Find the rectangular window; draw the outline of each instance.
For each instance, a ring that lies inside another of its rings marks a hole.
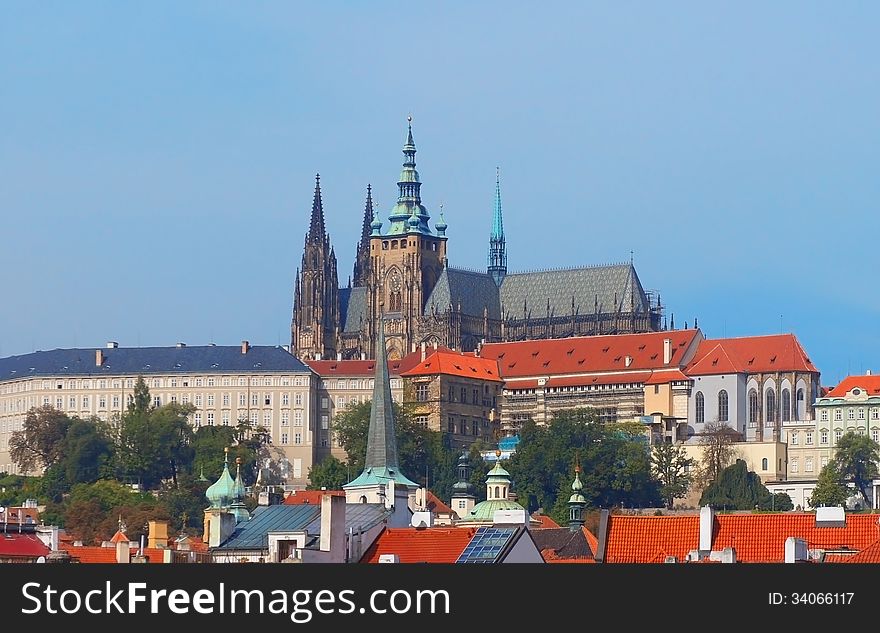
[[[177,402],[177,396],[175,395],[171,395],[170,398],[170,402],[175,403]]]
[[[839,442],[842,436],[842,429],[835,429],[834,432],[834,438],[835,444]]]
[[[289,424],[289,412],[284,410],[281,414],[281,425],[284,426],[288,426]]]
[[[336,405],[337,409],[344,409],[345,405],[345,397],[341,396],[339,396],[336,401]]]
[[[302,458],[295,458],[291,461],[293,461],[293,477],[296,479],[300,479],[302,476]]]
[[[295,376],[294,379],[294,386],[303,386],[303,377],[301,376]]]
[[[203,379],[201,378],[196,378],[195,381],[195,385],[196,387],[200,387],[203,386]]]
[[[259,400],[259,394],[254,392],[251,396],[251,406],[258,406]]]
[[[872,429],[871,432],[871,440],[877,443],[880,443],[880,430],[876,429]]]
[[[264,414],[263,419],[263,423],[266,428],[270,428],[272,424],[272,412],[270,411],[265,411]]]
[[[428,416],[426,415],[418,415],[414,417],[414,421],[418,424],[423,427],[427,427],[428,425]]]
[[[880,409],[876,408],[872,408],[871,411],[871,418],[872,420],[876,420],[880,419]]]
[[[48,397],[43,397],[43,406],[50,406],[50,398]]]
[[[822,456],[820,462],[821,467],[823,468],[827,465],[829,460],[828,456]]]
[[[807,431],[805,435],[806,435],[806,437],[805,444],[809,446],[814,444],[813,443],[813,432],[811,431]]]
[[[322,447],[326,447],[328,446],[328,442],[327,438],[323,437],[321,439],[321,445]]]
[[[302,443],[302,434],[298,432],[294,434],[294,444],[297,445],[301,445]],[[299,460],[294,460],[297,461]]]
[[[213,407],[215,402],[213,394],[208,394],[207,397],[207,406],[209,407]]]
[[[296,393],[295,396],[294,402],[295,406],[302,406],[303,402],[302,393]]]
[[[132,389],[134,385],[134,380],[129,378],[130,379],[126,379],[126,388]]]
[[[865,420],[865,409],[863,408],[859,408],[858,411],[858,419],[861,420]]]
[[[448,424],[447,429],[448,433],[453,434],[455,433],[455,425],[454,421],[451,417],[448,422]]]
[[[813,472],[813,458],[808,456],[805,460],[805,472]]]
[[[294,425],[297,426],[303,426],[303,411],[301,410],[296,410],[294,413]]]
[[[291,394],[284,392],[286,393],[282,393],[282,406],[289,406],[289,399],[290,401],[289,395]]]
[[[321,408],[324,409],[328,409],[329,407],[329,401],[327,397],[322,397],[321,400]]]
[[[798,445],[799,441],[799,436],[797,432],[793,430],[790,435],[790,444],[793,445]]]
[[[210,427],[214,425],[214,413],[212,412],[208,412],[207,415],[207,423]]]
[[[281,433],[281,444],[283,445],[287,445],[288,443],[288,433]]]
[[[75,409],[76,407],[76,397],[72,395],[69,399],[69,409]]]
[[[340,379],[337,384],[337,388],[340,389],[346,389],[347,384],[345,379]]]
[[[282,376],[281,381],[281,385],[284,386],[290,386],[290,377],[288,376]]]
[[[107,387],[107,380],[100,380],[99,383],[99,387],[102,389],[106,389]]]
[[[472,421],[472,435],[474,436],[478,436],[479,434],[479,422],[475,420],[476,421]]]
[[[98,405],[99,409],[106,409],[106,397],[105,395],[101,395],[99,396]]]
[[[325,430],[329,428],[329,416],[326,414],[322,414],[321,417],[321,428]]]
[[[241,407],[245,407],[246,405],[246,396],[243,392],[239,394],[238,402],[238,406]]]
[[[159,396],[155,396],[153,400],[153,402],[154,406],[158,408],[159,407],[161,406],[161,397]]]
[[[272,379],[268,377],[266,377],[263,382],[264,386],[272,386]]]
[[[229,426],[230,419],[230,415],[229,411],[223,411],[222,414],[222,422],[224,426]]]
[[[259,420],[258,417],[258,411],[251,411],[250,416],[250,421],[253,426],[257,425]]]
[[[461,388],[460,389],[460,402],[465,403],[467,402],[467,389],[463,387]]]
[[[89,397],[87,396],[83,396],[82,399],[82,406],[85,410],[89,408]]]
[[[448,398],[447,398],[449,402],[454,402],[454,389],[451,385],[448,389]]]
[[[230,406],[230,394],[228,393],[224,393],[222,397],[222,404],[225,408],[226,407]]]
[[[239,377],[238,380],[238,385],[241,386],[246,386],[247,382],[246,378],[244,377]]]
[[[416,401],[420,402],[424,402],[428,401],[428,393],[429,383],[417,383],[415,386],[415,395]]]
[[[820,433],[820,444],[827,445],[828,443],[829,436],[828,435],[828,431],[824,430],[823,429]]]
[[[170,387],[177,387],[177,379],[175,378],[171,378],[170,381]]]
[[[821,421],[828,421],[829,417],[828,415],[828,411],[823,409],[821,412],[820,417]]]
[[[202,419],[202,415],[199,411],[194,414],[194,422],[196,427],[201,426]]]
[[[847,410],[847,419],[850,420],[854,420],[855,418],[855,413],[854,409],[851,408]]]
[[[264,396],[264,406],[271,406],[271,394],[267,392]]]
[[[476,405],[479,404],[479,390],[477,389],[473,389],[472,392],[472,404]]]
[[[194,397],[194,406],[199,407],[203,406],[202,405],[202,395],[197,393]]]
[[[212,387],[215,386],[215,378],[213,377],[209,377],[207,380],[207,385],[208,387]]]
[[[222,385],[225,386],[230,386],[230,378],[228,377],[223,377],[222,381]]]
[[[791,472],[794,473],[798,473],[799,471],[799,467],[798,460],[794,458],[791,462]]]
[[[181,398],[182,404],[186,405],[189,404],[189,394],[183,394]]]

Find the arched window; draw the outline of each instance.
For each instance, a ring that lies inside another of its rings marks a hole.
[[[704,397],[703,393],[698,391],[695,398],[696,418],[696,423],[705,423],[705,406]]]
[[[767,469],[768,471],[768,460],[767,458],[763,458],[762,461],[762,470],[766,471]]]
[[[754,388],[749,391],[749,421],[753,426],[759,422],[760,411],[758,394]]]
[[[765,419],[768,424],[776,421],[776,400],[775,391],[769,388],[766,392],[766,400]]]
[[[785,422],[791,420],[791,411],[790,392],[787,388],[782,390],[781,399],[781,421]]]
[[[797,417],[796,419],[801,420],[805,419],[805,395],[803,389],[798,389],[796,393],[796,397]]]
[[[495,488],[495,497],[496,499],[500,498],[500,488],[501,487],[497,486]]]
[[[724,422],[728,421],[729,413],[729,405],[728,394],[726,390],[721,390],[718,395],[718,422]]]
[[[365,496],[361,496],[360,499],[360,503],[365,504],[367,503],[367,497]]]

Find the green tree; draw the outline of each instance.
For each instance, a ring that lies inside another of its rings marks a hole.
[[[57,463],[63,458],[64,440],[72,423],[72,418],[50,406],[46,405],[38,408],[32,408],[27,412],[22,430],[14,432],[9,441],[9,451],[11,459],[17,464],[22,471],[28,472],[49,467]]]
[[[871,507],[870,492],[872,480],[877,477],[878,473],[877,463],[880,458],[880,446],[866,435],[859,434],[853,431],[849,431],[842,436],[837,445],[834,461],[837,470],[844,481],[852,481],[863,498],[867,507]]]
[[[819,475],[816,486],[809,500],[809,504],[813,507],[828,506],[845,506],[846,502],[850,495],[842,476],[837,467],[836,461],[831,461],[822,468]]]
[[[651,457],[652,471],[660,486],[660,495],[668,509],[672,509],[675,499],[685,497],[692,481],[691,469],[695,461],[688,457],[683,446],[671,443],[661,442],[653,447]]]
[[[63,471],[66,482],[72,485],[78,483],[92,483],[111,474],[111,464],[113,456],[113,447],[110,439],[103,434],[100,428],[94,422],[74,419],[64,440],[63,458],[59,465],[63,467]]]
[[[323,488],[329,490],[339,490],[351,479],[347,466],[336,458],[330,455],[319,463],[312,466],[309,471],[309,490],[319,490]]]
[[[700,505],[709,505],[715,508],[726,510],[773,510],[778,511],[791,510],[793,505],[789,496],[783,493],[773,494],[762,484],[758,475],[748,470],[745,461],[737,459],[734,464],[722,470],[718,477],[704,490],[700,500]]]
[[[740,434],[727,424],[711,422],[706,424],[704,432],[700,437],[699,442],[703,449],[699,477],[703,489],[717,479],[721,472],[733,462],[736,454],[735,443],[741,439]]]

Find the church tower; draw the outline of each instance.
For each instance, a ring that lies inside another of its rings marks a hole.
[[[429,227],[430,216],[421,201],[419,176],[416,170],[416,150],[409,116],[408,132],[403,151],[405,159],[398,183],[399,197],[388,218],[389,224],[387,231],[382,231],[382,223],[376,217],[371,224],[368,300],[369,325],[374,330],[380,323],[384,324],[390,359],[400,358],[414,350],[417,344],[416,335],[425,304],[446,264],[446,225],[442,220],[435,226],[436,232]],[[367,339],[371,342],[377,339],[376,331],[370,331]],[[366,350],[368,356],[376,356],[376,350]]]
[[[500,287],[507,271],[507,264],[506,247],[503,224],[500,188],[500,170],[496,167],[496,185],[492,228],[489,242],[488,265],[487,272],[493,279],[496,285]]]
[[[371,188],[368,184],[362,227],[362,234],[356,252],[356,260],[354,266],[352,285],[355,287],[360,287],[368,285],[370,270],[370,243],[374,213]]]
[[[336,258],[325,227],[319,175],[317,175],[309,230],[306,236],[301,267],[297,272],[291,333],[291,352],[301,358],[335,358],[339,325],[339,293]]]

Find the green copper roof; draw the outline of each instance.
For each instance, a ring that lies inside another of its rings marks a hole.
[[[487,474],[488,478],[503,478],[509,481],[510,477],[510,473],[501,466],[500,459],[491,470]],[[487,484],[489,482],[487,478]]]
[[[393,208],[389,216],[390,224],[386,235],[390,236],[411,233],[419,233],[427,235],[433,235],[428,224],[430,217],[425,207],[421,204],[420,191],[421,185],[416,167],[416,149],[412,134],[411,117],[408,117],[408,130],[407,139],[403,149],[405,158],[398,183],[399,195],[397,203]],[[372,226],[375,235],[376,228],[375,222]]]
[[[491,523],[494,519],[495,512],[499,510],[523,510],[524,508],[515,501],[496,499],[494,500],[481,502],[475,505],[465,518],[464,521],[483,521]]]
[[[504,240],[504,235],[500,187],[500,171],[496,168],[496,185],[491,238],[493,239]]]
[[[575,479],[571,486],[573,493],[570,497],[569,502],[571,504],[586,504],[586,499],[581,492],[583,485],[579,477],[580,470],[578,466],[575,472]]]
[[[344,488],[378,484],[393,480],[399,485],[417,487],[415,483],[408,479],[400,470],[397,450],[391,393],[386,353],[384,330],[384,320],[379,320],[377,335],[374,385],[367,442],[367,447],[364,470],[357,478],[348,484]]]
[[[227,507],[235,500],[236,488],[235,483],[230,474],[228,467],[228,450],[227,456],[224,462],[223,470],[218,480],[207,489],[205,495],[211,504],[210,508],[220,508]]]

